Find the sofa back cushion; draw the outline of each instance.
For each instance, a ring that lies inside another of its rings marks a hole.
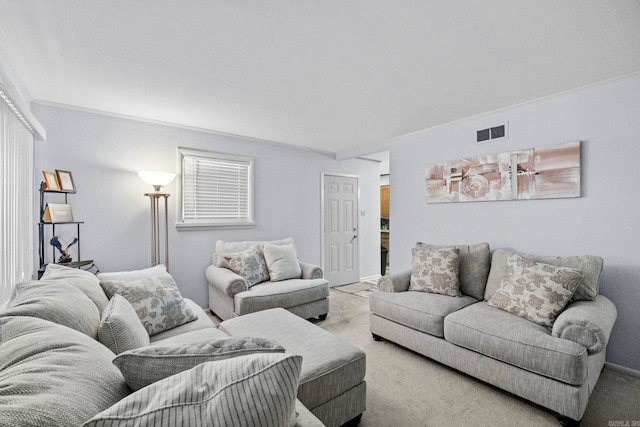
[[[47,282],[66,283],[76,287],[85,293],[95,304],[98,309],[99,313],[103,312],[109,300],[100,285],[99,280],[93,273],[76,268],[72,268],[52,263],[47,265],[41,280],[46,280]]]
[[[461,293],[481,300],[484,296],[491,263],[490,250],[489,245],[487,242],[471,245],[456,245],[440,246],[417,242],[416,247],[424,246],[437,248],[455,246],[459,251],[459,287]]]
[[[17,284],[6,309],[0,312],[0,316],[24,316],[40,318],[74,329],[96,339],[101,316],[96,305],[84,292],[72,285],[58,281],[39,280]]]
[[[23,317],[1,317],[0,323],[0,426],[79,426],[89,419],[127,396],[130,392],[118,368],[112,364],[113,354],[101,344],[78,332],[42,319]]]
[[[550,264],[559,267],[573,268],[579,271],[582,275],[582,280],[573,295],[569,303],[582,300],[587,301],[593,301],[598,293],[600,275],[603,265],[603,259],[600,257],[587,255],[581,256],[558,257],[538,256],[518,254],[535,262]],[[498,249],[493,254],[491,261],[491,268],[487,282],[484,299],[488,301],[500,287],[504,279],[509,256],[518,253],[511,250],[505,249]]]

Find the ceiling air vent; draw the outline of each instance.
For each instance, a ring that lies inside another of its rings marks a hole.
[[[490,128],[479,130],[477,131],[477,135],[476,142],[480,143],[492,141],[498,139],[505,139],[508,137],[507,132],[507,123]]]

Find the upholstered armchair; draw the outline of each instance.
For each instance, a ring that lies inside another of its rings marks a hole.
[[[329,282],[323,278],[323,272],[321,267],[298,261],[295,244],[292,238],[274,241],[255,241],[233,242],[218,241],[212,259],[212,265],[207,268],[206,273],[209,289],[209,309],[223,320],[266,309],[281,307],[305,319],[315,317],[326,318],[329,310]]]

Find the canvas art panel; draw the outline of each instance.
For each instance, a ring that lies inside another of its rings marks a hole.
[[[433,164],[426,167],[426,203],[482,201],[580,197],[580,177],[580,142],[474,157],[453,161]]]

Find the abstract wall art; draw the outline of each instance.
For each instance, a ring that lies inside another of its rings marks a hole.
[[[482,201],[535,199],[581,197],[581,171],[580,142],[488,155],[429,165],[426,169],[426,203]]]

